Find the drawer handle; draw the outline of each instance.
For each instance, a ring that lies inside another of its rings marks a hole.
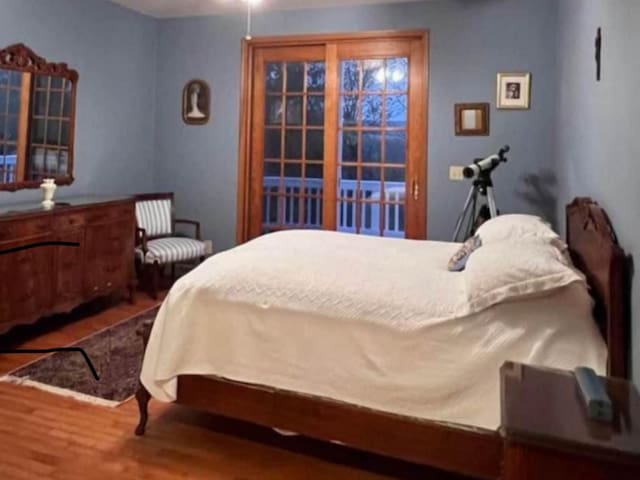
[[[111,287],[112,286],[112,282],[108,282],[107,285],[107,287]]]

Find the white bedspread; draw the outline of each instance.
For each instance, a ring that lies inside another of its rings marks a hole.
[[[494,429],[499,426],[499,366],[507,360],[571,369],[581,364],[604,374],[606,367],[606,348],[591,318],[591,302],[584,283],[578,275],[564,274],[555,287],[542,295],[513,297],[502,295],[500,304],[479,307],[477,302],[471,302],[465,273],[449,273],[445,266],[458,244],[365,237],[332,232],[294,231],[270,234],[213,257],[175,283],[164,302],[153,327],[140,378],[156,400],[175,401],[178,374],[212,375],[325,397],[400,414]]]

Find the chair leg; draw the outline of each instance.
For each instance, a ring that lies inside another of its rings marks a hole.
[[[134,267],[132,270],[128,286],[127,285],[128,295],[128,300],[131,305],[135,304],[135,296],[137,287],[140,283],[140,279],[142,278],[143,266],[137,258],[134,262]]]
[[[141,278],[144,273],[144,264],[138,259],[136,259],[134,265],[135,270],[135,274],[137,278]]]
[[[151,296],[155,301],[158,297],[158,289],[160,270],[160,266],[158,262],[154,262],[150,267],[152,271],[151,276],[152,274],[151,285]]]
[[[137,278],[132,278],[128,286],[128,300],[131,305],[134,305],[136,302],[136,296]]]

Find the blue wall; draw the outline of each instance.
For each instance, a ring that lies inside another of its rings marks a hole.
[[[512,145],[511,163],[499,170],[495,176],[499,206],[504,211],[525,211],[542,213],[553,220],[556,212],[555,191],[554,139],[556,91],[556,44],[557,2],[553,0],[442,0],[429,2],[363,7],[256,13],[254,36],[306,33],[342,32],[391,29],[427,29],[431,30],[428,229],[431,239],[449,239],[470,184],[448,182],[448,166],[466,164],[476,157],[492,153],[505,143]],[[242,16],[212,16],[161,21],[159,38],[156,182],[157,188],[175,190],[179,213],[201,219],[206,237],[213,238],[219,249],[235,245],[241,41],[245,29]],[[531,111],[491,111],[491,137],[455,137],[453,130],[453,107],[456,102],[490,102],[495,106],[496,74],[500,71],[533,71],[533,101]],[[185,83],[196,76],[210,81],[213,97],[213,122],[203,127],[185,127],[180,118],[181,91]]]
[[[591,196],[602,204],[609,214],[623,247],[637,258],[640,247],[640,123],[638,115],[640,111],[640,57],[637,50],[640,45],[640,3],[636,0],[564,0],[560,2],[559,23],[559,88],[557,149],[560,205],[577,195]],[[640,386],[640,283],[636,277],[634,282],[632,303],[633,375],[636,384]],[[594,40],[598,26],[603,28],[603,77],[600,83],[595,82]]]
[[[76,144],[76,182],[58,193],[129,193],[156,189],[176,191],[179,214],[202,219],[205,235],[214,240],[220,250],[235,245],[237,162],[241,38],[245,32],[243,16],[220,16],[156,21],[102,0],[0,0],[0,46],[22,41],[47,58],[70,63],[80,74]],[[431,29],[431,66],[429,152],[429,237],[448,240],[469,184],[448,182],[448,166],[465,164],[475,157],[493,152],[505,142],[513,145],[512,162],[496,174],[498,201],[503,211],[533,211],[551,218],[555,215],[553,146],[556,67],[555,54],[557,11],[554,0],[455,0],[363,7],[256,13],[254,35],[393,29]],[[495,105],[495,72],[511,70],[533,71],[533,110],[520,112],[491,111],[492,136],[469,138],[453,136],[453,104],[457,102],[488,101]],[[188,79],[202,76],[213,88],[213,121],[205,127],[186,127],[180,117],[181,90]],[[7,203],[40,198],[39,190],[12,193],[0,192],[0,202]],[[546,192],[545,196],[534,195],[538,187]]]
[[[61,188],[56,194],[65,195],[91,193],[128,193],[153,189],[153,156],[155,148],[155,130],[157,21],[143,16],[102,0],[0,0],[0,48],[19,42],[25,43],[37,53],[51,61],[66,62],[79,72],[76,139],[75,180],[73,186]],[[42,198],[40,190],[24,190],[16,193],[0,192],[0,203],[12,203]]]

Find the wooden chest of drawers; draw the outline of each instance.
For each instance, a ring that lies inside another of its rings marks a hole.
[[[17,325],[32,323],[51,314],[68,312],[81,304],[98,297],[127,292],[132,296],[135,282],[134,266],[135,216],[134,200],[130,198],[108,198],[87,197],[59,201],[53,209],[47,211],[36,205],[20,205],[13,207],[0,207],[0,335]],[[79,246],[50,245],[49,242],[71,242]],[[33,248],[25,248],[35,244],[46,244]]]

